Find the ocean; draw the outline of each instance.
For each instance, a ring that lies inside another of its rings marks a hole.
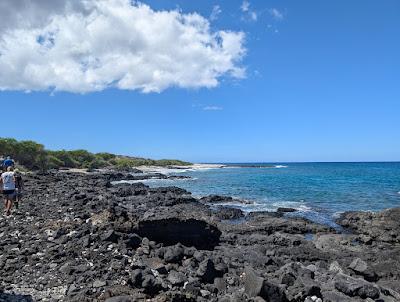
[[[253,202],[249,204],[243,204],[239,203],[232,205],[246,211],[275,211],[279,207],[290,207],[299,210],[294,215],[299,215],[320,223],[329,224],[334,224],[334,219],[341,213],[345,211],[377,211],[400,206],[400,162],[383,163],[281,163],[277,164],[263,163],[229,164],[224,168],[214,169],[174,171],[174,174],[190,176],[192,179],[164,180],[149,180],[143,182],[151,186],[177,186],[192,192],[194,196],[203,196],[213,194],[225,195],[247,200]]]

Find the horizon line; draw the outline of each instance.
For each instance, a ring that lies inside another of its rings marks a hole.
[[[309,163],[400,163],[400,160],[390,161],[392,160],[388,161],[266,161],[246,162],[201,162],[201,164],[225,164],[227,165],[232,164],[288,164]]]

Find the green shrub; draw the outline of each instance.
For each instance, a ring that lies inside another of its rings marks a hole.
[[[50,155],[54,156],[55,157],[60,161],[62,162],[62,165],[59,167],[74,168],[79,168],[80,164],[78,161],[74,160],[74,159],[69,152],[69,151],[62,150],[60,151],[48,151]]]
[[[18,144],[17,140],[9,138],[1,138],[0,141],[0,155],[7,156],[11,156],[15,157],[14,151],[15,152],[16,150],[16,145]]]
[[[187,166],[192,165],[191,163],[183,161],[177,160],[161,159],[163,160],[157,160],[156,163],[157,165],[162,166]]]
[[[98,158],[95,158],[95,159],[87,164],[86,167],[87,168],[90,170],[103,168],[109,165],[106,161]]]
[[[0,139],[0,154],[3,154],[5,156],[10,156],[20,164],[24,166],[29,169],[44,169],[46,165],[46,152],[43,145],[36,143],[32,141],[21,141],[19,142],[14,139]]]
[[[64,162],[60,160],[60,159],[55,156],[52,155],[48,155],[47,158],[47,168],[50,169],[56,169],[64,166]]]
[[[97,158],[101,159],[105,161],[109,161],[117,156],[115,155],[110,153],[102,152],[104,153],[99,153],[95,154],[96,158]]]
[[[94,154],[85,150],[81,150],[65,151],[67,150],[55,151],[45,150],[44,146],[32,141],[20,141],[10,138],[0,138],[0,155],[7,156],[11,156],[19,164],[30,170],[43,170],[59,168],[63,167],[68,168],[81,168],[96,169],[110,166],[122,170],[128,170],[134,167],[145,165],[152,166],[191,165],[185,161],[162,159],[164,160],[155,160],[143,158],[123,156],[119,156],[109,153],[100,153]]]
[[[85,163],[89,163],[95,160],[95,155],[85,150],[74,150],[72,151],[67,151],[67,152],[72,159],[79,164],[82,165]]]

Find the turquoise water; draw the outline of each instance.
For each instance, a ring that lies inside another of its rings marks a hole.
[[[246,205],[236,204],[236,206],[248,211],[261,210],[273,211],[280,207],[292,207],[298,209],[300,214],[316,221],[329,223],[341,212],[352,210],[365,210],[376,211],[388,208],[400,206],[400,162],[395,163],[306,163],[258,164],[246,164],[246,167],[231,167],[219,169],[188,171],[178,174],[192,176],[191,180],[153,181],[149,183],[154,186],[175,185],[191,191],[195,196],[202,196],[212,194],[218,194],[232,196],[252,201],[254,204]]]

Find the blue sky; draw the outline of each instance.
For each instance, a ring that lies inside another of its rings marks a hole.
[[[231,76],[232,70],[221,72],[216,87],[168,87],[158,92],[144,93],[141,89],[126,90],[116,87],[104,88],[99,91],[79,92],[59,91],[53,87],[45,88],[34,86],[31,91],[13,86],[5,87],[8,74],[0,69],[0,101],[3,111],[0,136],[36,140],[50,149],[87,149],[94,152],[104,151],[155,158],[176,158],[198,162],[253,162],[257,161],[276,162],[299,161],[395,161],[400,159],[400,2],[395,0],[368,1],[251,1],[245,10],[242,1],[160,1],[142,1],[154,11],[179,10],[180,14],[198,13],[209,20],[212,31],[227,30],[245,35],[243,45],[247,52],[235,63],[238,68],[246,69],[245,76]]]

